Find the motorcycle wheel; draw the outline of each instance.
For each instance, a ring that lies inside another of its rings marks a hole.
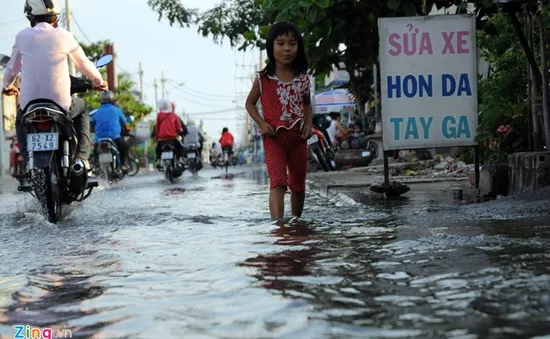
[[[54,154],[51,161],[51,166],[37,170],[36,174],[33,179],[33,189],[37,197],[40,202],[49,222],[54,223],[60,220],[62,212],[62,197],[63,189],[62,178],[60,169],[60,165],[57,160],[57,156]]]
[[[317,157],[321,166],[325,172],[327,172],[331,171],[331,169],[324,154],[323,153],[320,148],[315,148],[314,150],[315,154]]]
[[[334,160],[335,160],[335,155],[334,151],[330,148],[327,148],[326,151],[326,158],[325,156],[328,166],[329,164],[330,169],[334,171],[337,170]],[[334,166],[333,164],[334,162]]]
[[[166,166],[165,170],[165,174],[166,178],[171,185],[174,181],[174,176],[173,169],[171,164],[170,164]]]
[[[139,171],[139,162],[135,159],[131,158],[129,162],[130,167],[129,171],[127,175],[131,177],[135,176]]]
[[[23,173],[25,165],[25,162],[23,161],[17,161],[15,165],[14,174],[19,177],[19,182],[20,186],[24,186],[27,184],[27,180],[24,178],[22,178]]]
[[[100,171],[100,177],[104,180],[106,181],[109,180],[110,164],[101,164]]]

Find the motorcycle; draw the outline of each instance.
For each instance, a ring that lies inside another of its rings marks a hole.
[[[140,167],[138,160],[132,157],[128,157],[128,172],[126,175],[130,177],[132,177],[138,174]]]
[[[322,131],[317,126],[313,126],[313,133],[311,137],[307,140],[308,146],[312,152],[318,164],[322,167],[325,172],[336,170],[335,155],[329,142],[328,139]]]
[[[194,143],[190,144],[186,144],[184,150],[184,155],[186,160],[186,164],[188,169],[194,175],[192,176],[197,176],[198,171],[202,168],[202,161],[200,157],[199,148],[197,144]]]
[[[22,122],[27,134],[28,168],[28,178],[31,185],[18,187],[19,191],[30,193],[38,199],[47,217],[50,222],[58,222],[62,217],[62,211],[63,205],[69,205],[75,201],[80,202],[85,200],[91,195],[93,188],[99,186],[97,182],[88,180],[87,169],[83,161],[75,161],[75,151],[78,142],[70,114],[60,107],[57,103],[44,99],[38,99],[31,102],[25,107],[22,117]],[[82,79],[71,77],[71,94],[85,92],[93,88],[92,83]],[[105,55],[97,61],[96,67],[100,68],[110,64],[114,58],[110,55]]]
[[[20,153],[20,150],[18,141],[17,136],[13,136],[6,139],[11,140],[10,149],[10,170],[13,177],[19,181],[19,185],[22,186],[26,185],[27,183],[26,177],[24,175],[26,165],[24,159]]]
[[[217,154],[213,154],[211,151],[210,158],[210,162],[213,167],[213,168],[222,167],[223,167],[223,155],[218,153]]]
[[[178,162],[176,158],[176,146],[171,142],[165,142],[161,147],[161,166],[159,170],[164,173],[166,178],[170,184],[174,182],[176,178],[180,177],[184,171],[184,167],[180,164]]]
[[[97,151],[98,155],[98,162],[97,175],[98,173],[103,180],[108,180],[110,184],[123,179],[125,174],[121,169],[120,164],[120,153],[115,143],[112,139],[108,138],[102,138],[98,140],[98,147]]]

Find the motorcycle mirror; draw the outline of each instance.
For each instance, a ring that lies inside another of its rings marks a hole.
[[[111,55],[105,55],[99,59],[96,63],[96,67],[99,68],[101,68],[109,64],[113,61],[113,56]]]
[[[4,68],[6,67],[9,62],[11,58],[9,56],[2,54],[0,54],[0,66]]]
[[[130,123],[134,121],[135,119],[136,118],[132,115],[131,114],[128,118],[128,122],[130,122]]]

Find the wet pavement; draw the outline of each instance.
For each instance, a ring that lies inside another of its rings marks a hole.
[[[37,211],[32,197],[2,189],[0,195],[0,338],[14,338],[14,323],[71,330],[73,338],[450,338],[529,338],[550,334],[550,219],[547,215],[513,217],[505,213],[512,207],[498,202],[488,205],[460,205],[436,200],[432,194],[418,194],[389,205],[370,197],[362,205],[347,196],[336,195],[327,200],[309,194],[304,218],[311,221],[309,227],[278,227],[268,220],[267,179],[264,170],[236,168],[231,179],[218,178],[222,171],[204,170],[196,181],[187,176],[180,184],[168,185],[159,174],[127,178],[117,186],[98,189],[84,205],[72,207],[64,221],[56,225],[47,223]],[[509,217],[499,219],[499,209]]]

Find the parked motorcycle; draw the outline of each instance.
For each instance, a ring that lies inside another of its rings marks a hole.
[[[62,207],[76,201],[81,202],[87,199],[91,194],[93,188],[98,186],[97,182],[88,180],[87,169],[82,161],[75,162],[75,152],[78,141],[69,113],[50,100],[39,99],[31,102],[24,110],[22,121],[27,134],[28,165],[30,185],[17,187],[19,191],[28,192],[38,199],[49,221],[56,222],[62,218]],[[77,78],[71,78],[71,93],[80,93],[92,89],[92,82]],[[96,63],[96,67],[100,68],[109,64],[114,58],[110,55],[105,55]]]
[[[24,176],[26,164],[23,157],[20,153],[19,143],[16,135],[6,138],[11,141],[10,146],[10,172],[13,177],[18,180],[20,185],[23,186],[27,184],[26,176]]]
[[[160,171],[164,173],[166,178],[170,183],[174,182],[176,178],[180,177],[183,173],[185,168],[180,164],[178,162],[176,158],[176,146],[171,142],[165,142],[161,147],[161,166]]]
[[[313,126],[313,133],[311,137],[307,140],[308,146],[311,150],[318,164],[322,167],[325,172],[331,171],[336,169],[336,164],[334,160],[335,156],[327,137],[325,135],[317,126]]]

